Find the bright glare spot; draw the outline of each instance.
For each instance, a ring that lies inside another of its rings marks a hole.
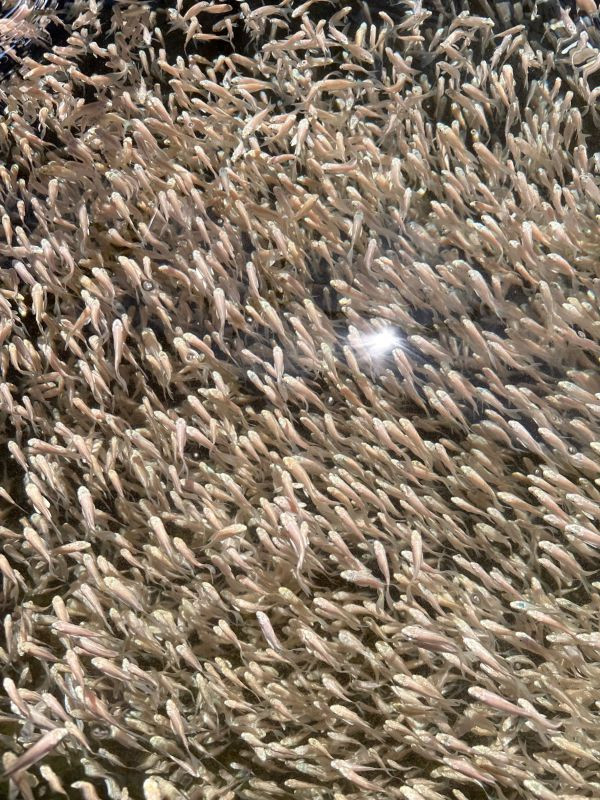
[[[359,342],[360,346],[372,356],[378,356],[390,351],[401,344],[400,340],[392,328],[385,328],[375,332],[361,336]]]

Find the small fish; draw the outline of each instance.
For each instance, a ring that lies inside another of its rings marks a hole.
[[[68,731],[64,728],[57,728],[44,734],[20,756],[16,758],[4,772],[4,777],[12,777],[17,773],[27,769],[43,758],[49,753],[53,751],[68,734]]]
[[[554,724],[550,723],[545,717],[537,712],[529,711],[507,700],[500,695],[476,686],[468,688],[468,693],[473,697],[483,703],[506,713],[519,716],[524,716],[535,720],[539,722],[544,726],[551,729],[554,728]]]
[[[84,520],[86,525],[90,530],[94,530],[95,526],[95,509],[91,493],[88,488],[84,486],[80,486],[77,491],[77,495],[82,511]]]
[[[411,542],[412,564],[412,574],[413,580],[416,580],[421,570],[423,562],[423,556],[422,539],[420,533],[416,530],[411,530]]]
[[[263,611],[257,611],[256,616],[263,634],[269,645],[273,650],[278,651],[282,649],[281,644],[273,629],[268,617]]]
[[[453,642],[440,634],[428,629],[418,626],[407,626],[402,629],[403,635],[412,640],[420,647],[435,651],[451,653],[456,653],[458,648]]]

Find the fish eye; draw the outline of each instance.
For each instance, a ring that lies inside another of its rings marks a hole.
[[[479,593],[475,592],[471,594],[471,601],[476,605],[480,605],[482,600],[481,596]]]
[[[154,284],[150,281],[149,280],[145,280],[144,282],[143,280],[142,286],[144,290],[149,291],[153,289],[154,288]]]

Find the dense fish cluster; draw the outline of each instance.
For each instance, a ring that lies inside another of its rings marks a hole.
[[[0,85],[0,444],[3,475],[0,491],[0,735],[1,797],[125,800],[357,800],[363,798],[410,800],[581,800],[600,796],[600,227],[600,49],[594,0],[567,3],[422,0],[395,2],[142,2],[78,0],[55,23],[65,37],[37,54],[15,54],[16,68]]]
[[[48,43],[48,29],[57,18],[58,6],[54,0],[4,0],[0,4],[0,74],[4,75],[7,71],[11,70],[18,59],[18,54],[22,54],[25,50],[43,42]]]

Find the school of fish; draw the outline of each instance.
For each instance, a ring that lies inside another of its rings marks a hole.
[[[9,62],[0,91],[0,797],[98,800],[492,800],[589,800],[600,797],[600,19],[595,0],[313,0],[77,1],[67,4],[13,0],[0,22],[0,48]]]

